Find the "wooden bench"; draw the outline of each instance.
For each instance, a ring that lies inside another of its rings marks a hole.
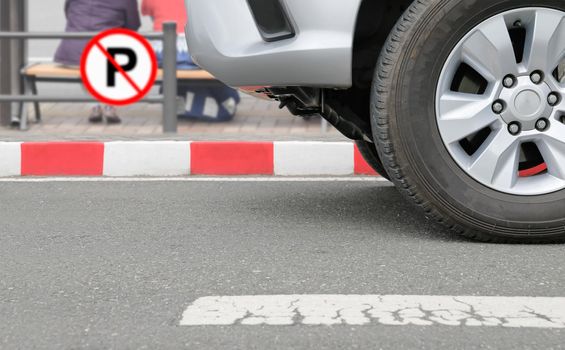
[[[81,82],[81,75],[79,69],[66,67],[55,63],[37,63],[28,66],[21,70],[21,74],[23,78],[26,94],[38,95],[37,82],[49,82],[53,83],[62,82]],[[177,70],[177,79],[180,81],[194,81],[203,83],[218,82],[210,73],[203,70]],[[41,121],[41,112],[39,102],[34,102],[35,116],[37,121]],[[163,76],[163,71],[160,69],[157,76],[157,84],[160,84]],[[20,115],[20,121],[23,116],[23,104],[21,104],[19,113]]]

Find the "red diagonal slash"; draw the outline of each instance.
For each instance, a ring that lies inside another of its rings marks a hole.
[[[98,49],[103,53],[108,60],[128,82],[137,92],[139,94],[143,93],[142,92],[142,91],[139,87],[115,60],[102,45],[98,42],[94,43]]]

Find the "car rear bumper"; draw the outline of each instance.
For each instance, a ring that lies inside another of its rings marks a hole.
[[[268,42],[259,30],[246,0],[187,0],[189,23],[186,29],[190,53],[198,64],[229,85],[234,86],[300,86],[345,87],[351,86],[351,69],[353,36],[357,15],[361,0],[280,0],[294,31],[294,36],[280,40]]]

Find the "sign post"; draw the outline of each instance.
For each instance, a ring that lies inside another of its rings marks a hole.
[[[10,67],[11,69],[10,44],[10,39],[0,39],[0,78],[0,95],[11,95],[11,80],[4,77],[11,77]],[[0,31],[10,31],[10,9],[11,1],[0,1]],[[11,114],[11,106],[9,102],[0,103],[0,124],[4,126],[10,124]]]
[[[177,24],[173,22],[167,22],[163,24],[164,39],[163,44],[164,57],[163,60],[163,93],[165,101],[164,100],[163,123],[163,131],[166,133],[173,133],[177,131],[178,122],[176,105],[177,87],[176,63],[177,49]]]
[[[27,53],[27,42],[20,40],[0,39],[0,78],[0,95],[21,95],[24,91],[20,71],[26,63]],[[25,32],[28,30],[27,22],[28,0],[0,0],[0,31]],[[13,109],[11,103],[0,103],[0,125],[7,125],[11,122]]]

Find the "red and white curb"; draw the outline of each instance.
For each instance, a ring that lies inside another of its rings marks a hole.
[[[354,144],[349,142],[196,142],[174,141],[124,141],[115,142],[0,142],[0,177],[33,176],[98,176],[115,177],[154,176],[164,177],[198,175],[223,176],[245,175],[276,176],[328,176],[377,175],[364,160]]]

